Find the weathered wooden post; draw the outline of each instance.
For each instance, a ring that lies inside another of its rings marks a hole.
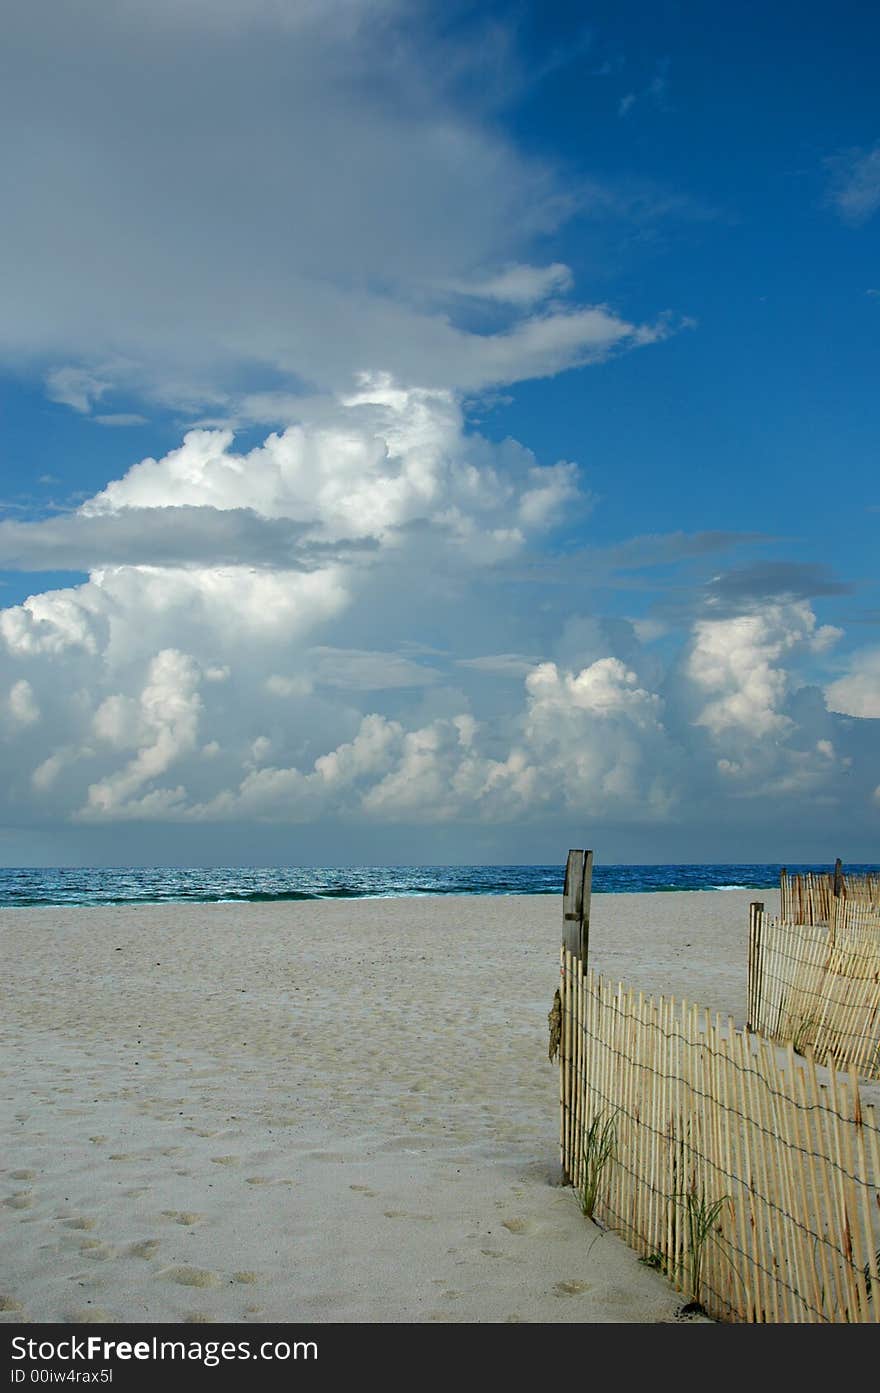
[[[563,906],[563,947],[579,959],[582,973],[586,971],[588,953],[590,909],[593,857],[592,850],[569,850],[565,875]]]
[[[844,884],[844,879],[842,869],[842,860],[838,857],[835,863],[834,871],[833,894],[835,898],[839,898],[845,893]]]
[[[842,860],[838,857],[835,862],[833,881],[833,897],[830,903],[828,919],[830,943],[834,943],[845,912],[845,885],[842,867]]]
[[[588,954],[593,852],[575,849],[568,852],[564,882],[559,1027],[560,1093],[560,1147],[563,1178],[572,1181],[580,1143],[578,1135],[578,1091],[584,1086],[580,1070],[584,1000],[582,989]],[[554,1033],[555,1004],[551,1017],[551,1053]]]
[[[754,1031],[759,1029],[758,1022],[762,1014],[762,994],[763,958],[761,948],[761,929],[765,907],[763,902],[751,902],[749,912],[748,984],[747,997],[748,1001],[747,1030]]]

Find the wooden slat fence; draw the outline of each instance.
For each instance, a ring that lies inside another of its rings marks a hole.
[[[584,971],[580,959],[563,947],[561,985],[561,1149],[564,1174],[582,1195],[595,1191],[594,1217],[617,1232],[713,1317],[746,1322],[877,1322],[880,1318],[880,1286],[877,1251],[880,1246],[880,1131],[873,1107],[862,1105],[856,1073],[841,1077],[830,1063],[827,1084],[821,1081],[813,1059],[798,1060],[790,1043],[782,1058],[771,1043],[684,1002],[649,998]],[[611,1146],[605,1167],[595,1165],[602,1137]]]
[[[780,918],[790,923],[809,924],[828,924],[833,912],[835,901],[843,900],[865,906],[874,906],[880,913],[880,874],[844,874],[839,858],[834,873],[815,873],[789,874],[784,868],[780,875]]]
[[[839,900],[830,926],[787,923],[767,915],[759,902],[750,909],[748,972],[748,1025],[774,1041],[791,1042],[798,1053],[810,1049],[819,1060],[830,1056],[838,1067],[853,1065],[864,1078],[880,1078],[880,921],[872,908]]]

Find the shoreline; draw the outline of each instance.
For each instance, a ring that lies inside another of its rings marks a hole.
[[[0,911],[12,984],[1,1030],[9,1051],[2,1079],[2,1124],[11,1141],[0,1178],[7,1221],[0,1244],[0,1320],[25,1321],[658,1322],[673,1321],[683,1297],[616,1238],[583,1220],[573,1190],[559,1185],[557,1068],[547,1060],[547,1017],[558,978],[561,895],[482,894],[216,904],[194,902]],[[590,959],[604,975],[740,1016],[745,994],[748,905],[755,891],[608,893],[593,899]]]

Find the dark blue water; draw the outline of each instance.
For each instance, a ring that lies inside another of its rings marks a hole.
[[[187,901],[206,902],[259,902],[437,895],[562,894],[564,865],[531,866],[423,866],[323,868],[22,868],[0,869],[0,907],[47,905],[88,905]],[[602,892],[723,890],[732,888],[767,889],[778,887],[780,865],[715,865],[596,865],[593,872],[593,891]],[[788,865],[789,871],[829,871],[830,865]],[[846,865],[846,872],[878,871],[876,866]]]

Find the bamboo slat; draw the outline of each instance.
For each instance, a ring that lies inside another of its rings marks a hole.
[[[616,1148],[599,1186],[595,1216],[663,1268],[674,1283],[719,1319],[754,1322],[877,1322],[880,1303],[880,1134],[873,1109],[861,1107],[856,1071],[838,1077],[831,1057],[828,1086],[820,1083],[814,1058],[800,1059],[789,1041],[782,1061],[772,1044],[683,1002],[649,998],[581,971],[579,961],[562,955],[561,1142],[565,1175],[582,1185],[585,1173],[584,1137],[593,1119],[615,1117]],[[687,1216],[725,1197],[716,1221],[693,1250]],[[702,1261],[698,1293],[690,1293],[691,1273]]]
[[[880,1077],[880,934],[874,911],[863,906],[837,918],[835,932],[820,925],[792,924],[768,917],[753,906],[750,912],[749,951],[749,1025],[767,1037],[784,1042],[792,1040],[799,1052],[809,1045],[820,1059],[829,1053],[839,1067],[855,1065],[864,1077]]]

